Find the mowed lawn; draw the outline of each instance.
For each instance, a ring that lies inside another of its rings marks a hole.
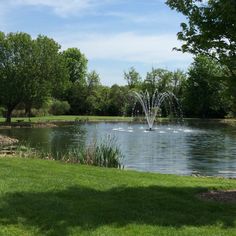
[[[143,173],[131,171],[99,168],[45,160],[13,158],[0,158],[0,234],[5,236],[12,235],[22,236],[27,235],[60,235],[64,236],[71,235],[158,235],[178,236],[202,235],[223,236],[236,235],[236,204],[201,200],[197,197],[198,193],[212,189],[236,189],[236,180],[230,180],[215,178],[181,177],[182,176]]]
[[[127,122],[128,121],[132,121],[132,118],[130,117],[116,116],[82,116],[66,115],[63,115],[59,116],[50,116],[32,117],[30,118],[30,122],[46,122],[69,121],[89,121],[93,122],[104,121],[111,121],[109,122],[115,121],[113,122],[119,121],[123,121]],[[29,118],[25,117],[13,117],[12,120],[12,122],[29,122]],[[0,117],[0,122],[4,122],[5,120],[5,118],[4,117]]]

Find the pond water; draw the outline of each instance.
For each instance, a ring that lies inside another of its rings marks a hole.
[[[87,144],[95,139],[98,141],[103,139],[108,135],[114,136],[124,156],[123,164],[126,169],[135,169],[135,170],[185,175],[198,174],[210,176],[236,177],[236,128],[228,125],[217,122],[207,122],[193,121],[181,125],[171,124],[161,124],[155,126],[155,130],[150,132],[146,131],[147,126],[144,124],[118,123],[96,123],[78,124],[70,126],[64,126],[52,128],[23,128],[1,129],[0,133],[12,137],[16,137],[24,143],[28,142],[31,146],[53,154],[55,157],[71,150]]]

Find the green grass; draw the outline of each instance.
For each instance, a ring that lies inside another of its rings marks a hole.
[[[0,234],[5,236],[12,235],[22,236],[27,235],[60,235],[64,236],[71,235],[154,235],[183,236],[200,235],[209,236],[236,235],[236,204],[231,204],[203,201],[196,197],[197,193],[211,189],[236,189],[236,181],[216,178],[200,178],[144,173],[137,172],[76,165],[46,160],[15,158],[0,158]]]
[[[77,120],[88,121],[94,121],[92,122],[101,121],[130,121],[133,119],[130,117],[112,116],[75,116],[70,115],[66,116],[51,116],[33,117],[31,118],[31,122],[45,122],[64,121],[73,121]],[[15,118],[12,118],[12,122],[17,122],[17,120],[21,120],[25,122],[29,122],[29,119],[26,117],[20,117]],[[0,118],[0,122],[4,122],[5,120],[5,118],[1,117]]]
[[[99,122],[129,122],[133,121],[133,117],[115,116],[78,116],[70,115],[54,116],[52,115],[50,116],[32,117],[29,122],[29,119],[26,117],[13,117],[12,120],[13,123],[19,123],[16,121],[20,120],[28,123],[34,122],[32,123],[42,122],[46,122],[44,123],[51,122],[68,122],[77,120],[80,121]],[[213,120],[229,122],[235,122],[236,120],[236,119],[209,119],[210,121]],[[158,118],[158,121],[166,121],[169,119],[167,118]],[[0,123],[6,122],[4,117],[0,117]],[[185,120],[198,120],[200,119],[192,118],[185,118]]]

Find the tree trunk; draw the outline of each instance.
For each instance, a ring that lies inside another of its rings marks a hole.
[[[27,104],[25,108],[25,114],[28,118],[30,122],[31,120],[31,105],[29,104]]]
[[[6,118],[5,122],[6,120],[6,123],[11,123],[11,118],[13,109],[9,108],[7,108]]]

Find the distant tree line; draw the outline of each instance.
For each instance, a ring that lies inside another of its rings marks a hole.
[[[131,115],[134,102],[130,90],[147,90],[151,93],[155,90],[162,92],[167,90],[173,92],[179,99],[183,109],[184,117],[199,117],[203,118],[224,117],[236,117],[236,7],[235,0],[210,0],[206,1],[196,0],[166,0],[166,4],[171,8],[181,13],[186,17],[186,21],[181,24],[182,30],[177,35],[182,42],[181,48],[174,48],[177,50],[194,54],[194,61],[185,73],[180,70],[172,71],[154,67],[143,79],[134,67],[124,73],[124,78],[128,84],[124,86],[114,85],[110,87],[101,84],[99,74],[95,71],[87,71],[87,65],[88,61],[78,48],[70,48],[64,51],[60,51],[60,45],[52,39],[41,35],[34,39],[26,33],[13,33],[5,34],[0,31],[0,110],[6,118],[7,123],[11,121],[12,114],[18,116],[22,115],[29,116],[40,114],[76,114],[81,115],[85,114],[92,115]]]

